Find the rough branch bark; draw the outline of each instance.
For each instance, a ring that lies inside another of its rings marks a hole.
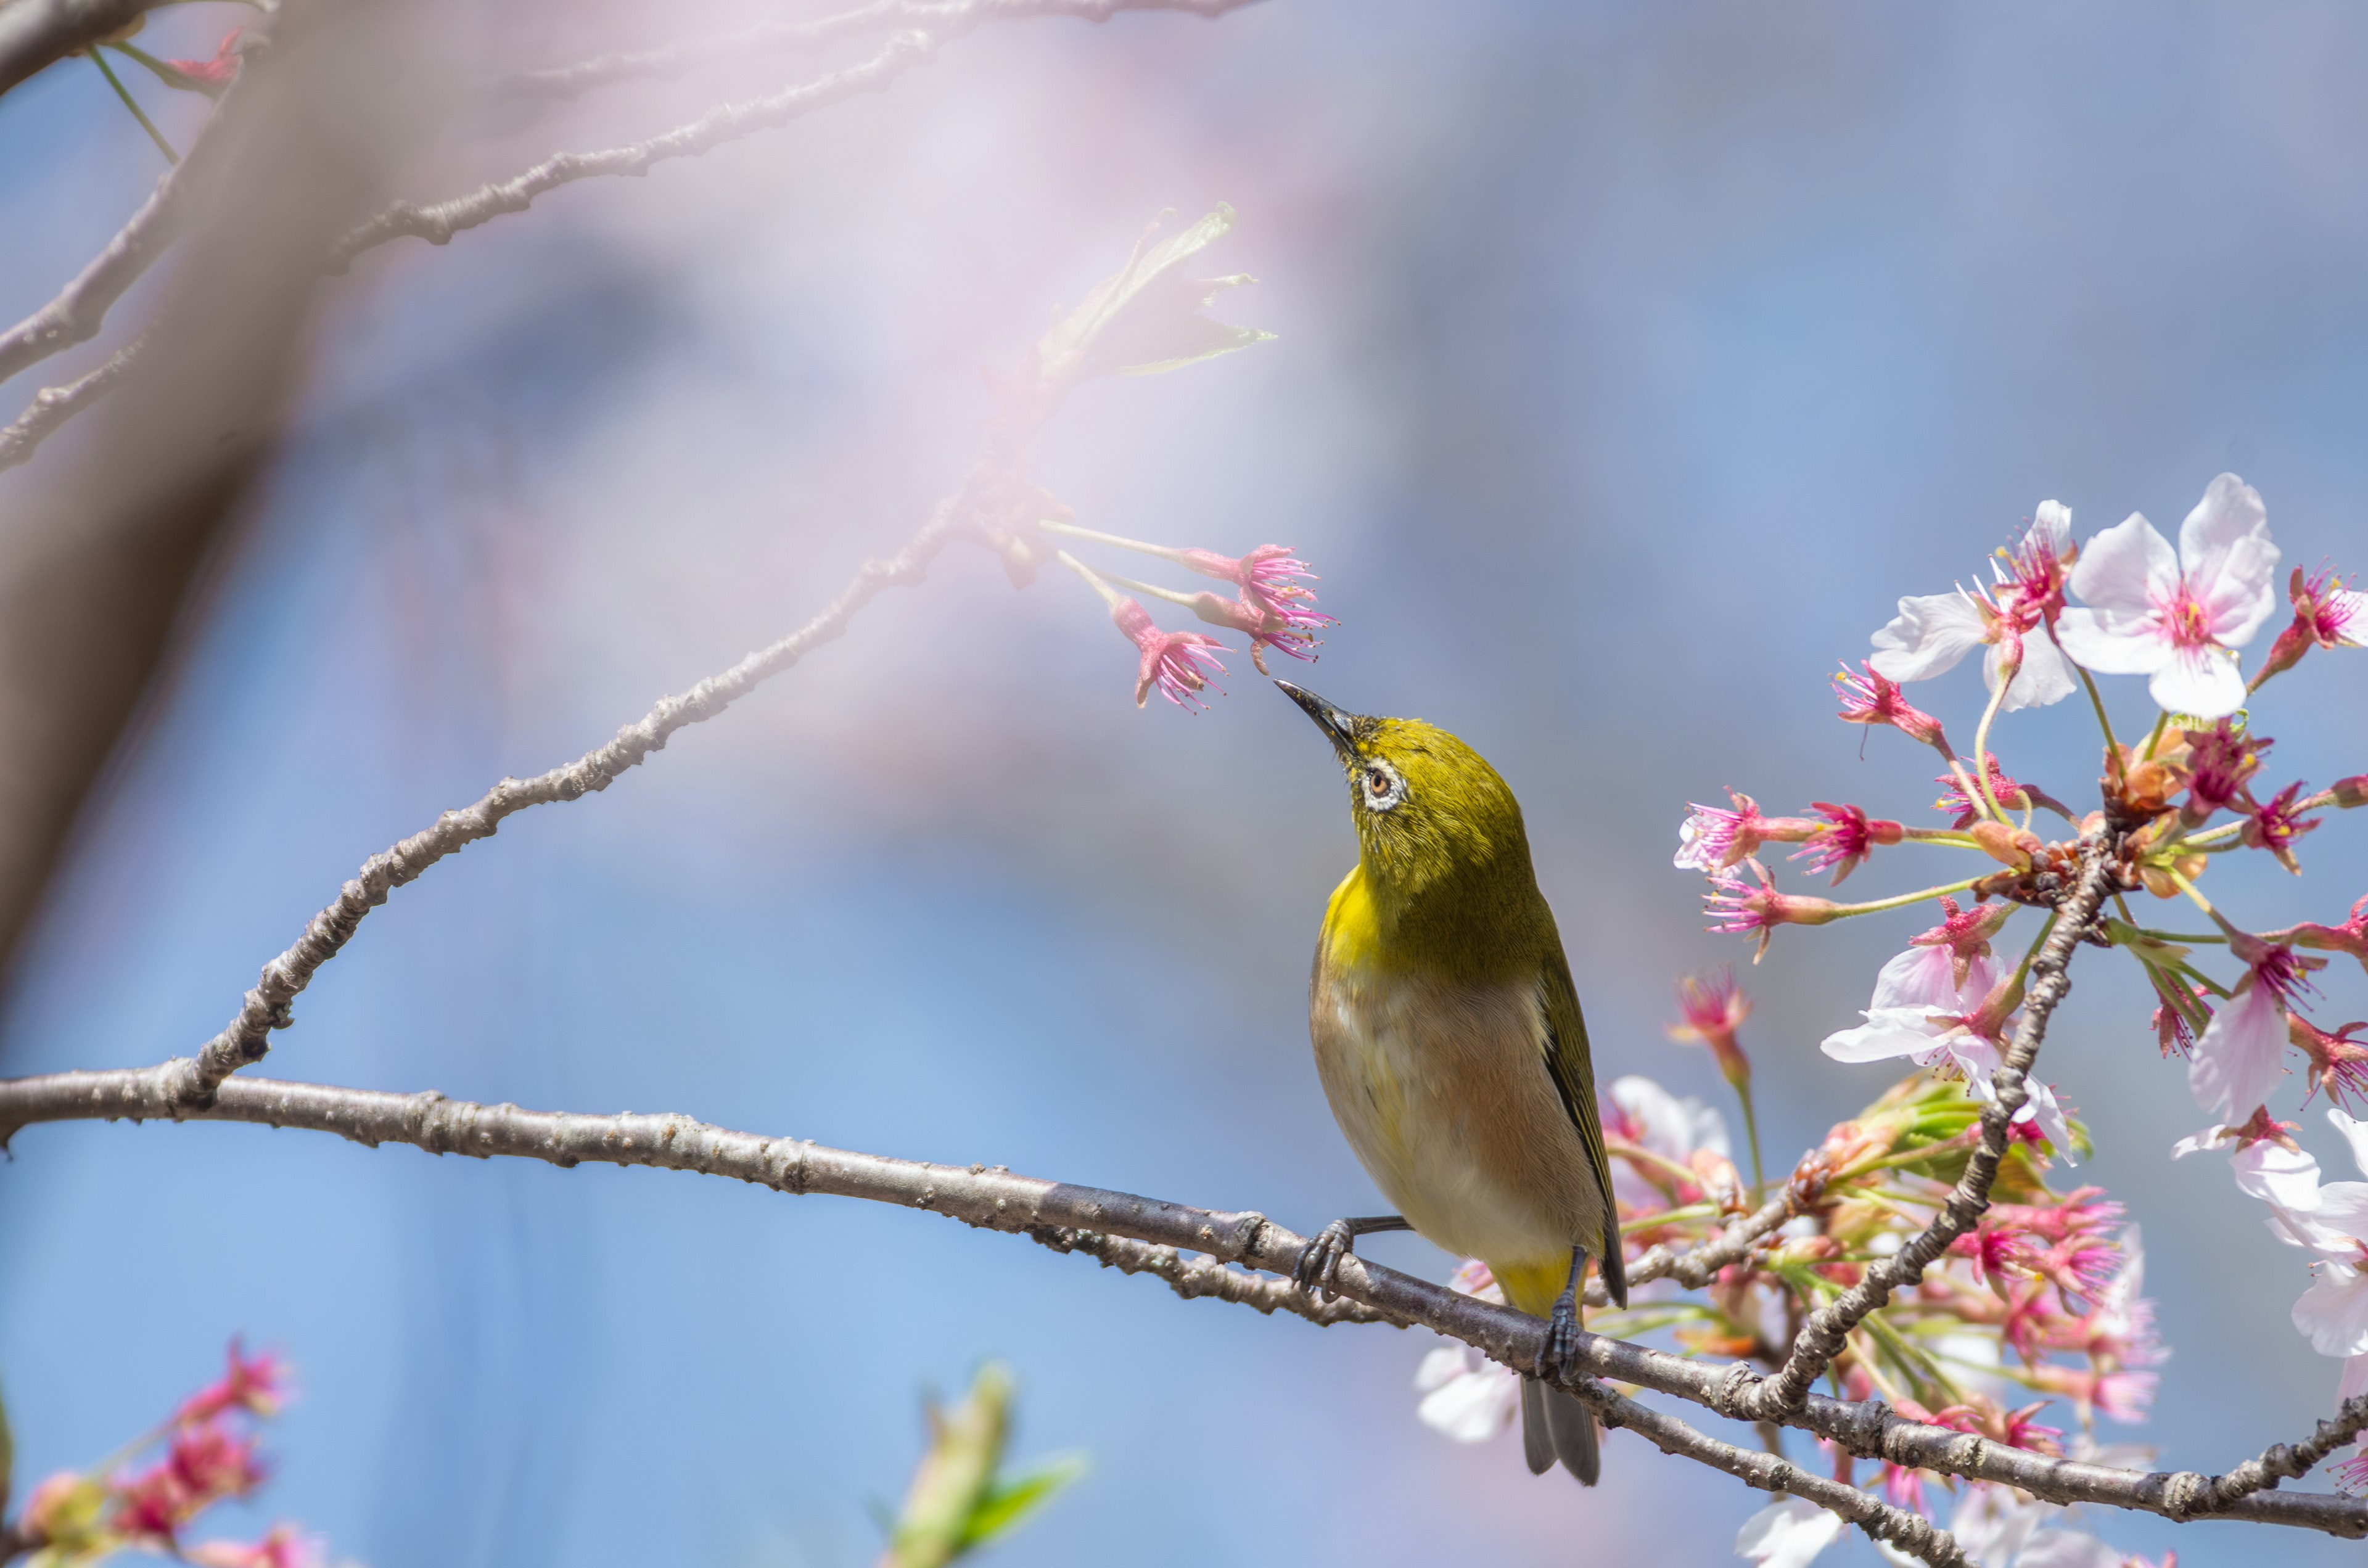
[[[791,1194],[832,1194],[929,1210],[966,1223],[1104,1256],[1074,1232],[1201,1255],[1214,1266],[1236,1265],[1287,1278],[1306,1240],[1255,1212],[1229,1213],[1017,1175],[1000,1167],[937,1165],[734,1131],[673,1115],[595,1116],[454,1101],[434,1092],[403,1095],[241,1077],[222,1084],[211,1106],[191,1108],[176,1094],[188,1064],[177,1060],[152,1067],[0,1081],[0,1145],[31,1123],[97,1119],[230,1120],[334,1132],[366,1145],[403,1142],[439,1153],[532,1158],[567,1168],[586,1162],[682,1170],[752,1182]],[[2048,1457],[1901,1417],[1878,1400],[1848,1403],[1814,1393],[1779,1422],[1827,1437],[1854,1455],[2014,1487],[2044,1498],[2195,1518],[2197,1477],[2129,1471]],[[1540,1321],[1353,1256],[1343,1258],[1331,1290],[1393,1320],[1437,1330],[1520,1371],[1534,1372],[1543,1333]],[[1602,1404],[1591,1379],[1636,1385],[1715,1409],[1727,1376],[1720,1368],[1615,1339],[1582,1333],[1569,1391]],[[2368,1499],[2255,1490],[2209,1516],[2368,1538]],[[1286,1288],[1255,1293],[1194,1290],[1308,1316]],[[1108,1256],[1115,1267],[1155,1258],[1121,1247]]]
[[[2185,1471],[2174,1477],[2176,1517],[2193,1517],[2223,1511],[2242,1498],[2266,1489],[2275,1489],[2283,1480],[2298,1478],[2368,1430],[2368,1393],[2343,1402],[2333,1419],[2318,1422],[2312,1437],[2296,1445],[2275,1444],[2261,1455],[2214,1479]]]
[[[116,34],[162,0],[12,0],[0,6],[0,95],[55,62]]]
[[[2069,990],[2067,969],[2072,952],[2088,932],[2113,881],[2113,860],[2105,834],[2083,842],[2080,873],[2056,910],[2056,923],[2034,960],[2021,1024],[1993,1080],[1994,1097],[1981,1116],[1981,1137],[1964,1173],[1930,1225],[1894,1255],[1868,1267],[1859,1284],[1809,1315],[1782,1369],[1770,1378],[1755,1377],[1746,1362],[1732,1365],[1716,1405],[1725,1415],[1752,1422],[1781,1418],[1799,1410],[1816,1380],[1844,1348],[1850,1332],[1901,1288],[1911,1288],[1958,1237],[1974,1229],[1989,1205],[1990,1190],[2007,1149],[2009,1125],[2028,1098],[2027,1078],[2054,1010]]]
[[[316,915],[295,944],[265,965],[236,1016],[191,1059],[175,1059],[175,1097],[183,1106],[201,1106],[231,1074],[268,1054],[269,1033],[290,1024],[290,1006],[321,967],[339,952],[371,909],[441,859],[496,832],[502,821],[522,810],[598,792],[664,745],[676,731],[714,716],[818,645],[838,636],[854,615],[889,585],[917,583],[942,545],[964,524],[1001,472],[983,460],[962,489],[940,503],[922,528],[895,554],[868,561],[828,606],[799,630],[683,692],[666,698],[605,744],[568,764],[528,779],[505,778],[471,806],[444,812],[431,826],[370,858],[332,903]]]
[[[75,381],[40,391],[17,420],[0,430],[0,472],[28,460],[43,439],[70,417],[119,385],[136,358],[146,338],[135,338],[100,365]]]

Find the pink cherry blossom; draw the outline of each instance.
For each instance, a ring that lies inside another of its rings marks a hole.
[[[1824,825],[1803,818],[1763,817],[1752,797],[1729,790],[1733,811],[1690,802],[1690,815],[1680,824],[1680,843],[1672,863],[1679,869],[1694,869],[1712,873],[1725,869],[1750,857],[1766,842],[1804,843]]]
[[[282,1524],[275,1526],[262,1540],[254,1542],[210,1541],[189,1546],[181,1554],[183,1561],[201,1568],[316,1568],[324,1559],[320,1541],[301,1535],[292,1526]]]
[[[1750,1064],[1736,1038],[1740,1024],[1750,1015],[1752,1004],[1735,979],[1731,969],[1723,967],[1716,971],[1681,978],[1677,988],[1682,1021],[1668,1030],[1673,1040],[1703,1043],[1710,1048],[1724,1077],[1737,1087],[1749,1081]]]
[[[2321,1029],[2298,1012],[2288,1014],[2289,1040],[2309,1059],[2308,1086],[2304,1104],[2324,1088],[2330,1101],[2341,1107],[2349,1096],[2360,1096],[2363,1109],[2368,1109],[2368,1046],[2352,1040],[2356,1031],[2368,1028],[2368,1022],[2349,1022],[2332,1033]]]
[[[2071,587],[2089,607],[2065,610],[2055,631],[2064,651],[2080,665],[2103,673],[2148,675],[2150,696],[2163,710],[2216,719],[2243,706],[2247,693],[2234,651],[2248,642],[2274,609],[2273,573],[2280,552],[2271,541],[2260,496],[2235,475],[2224,473],[2212,482],[2203,500],[2183,522],[2178,551],[2138,513],[2089,540],[2071,574]]]
[[[2252,679],[2254,687],[2295,664],[2313,648],[2356,647],[2368,645],[2368,595],[2349,589],[2324,565],[2306,578],[2300,566],[2294,569],[2289,579],[2289,597],[2294,612],[2293,620],[2277,637],[2260,672]]]
[[[1895,619],[1873,635],[1872,670],[1894,681],[1930,678],[1954,667],[1974,648],[1987,645],[1984,677],[1993,694],[2005,685],[2002,711],[2052,704],[2077,689],[2077,676],[2045,630],[2061,604],[2060,562],[2072,553],[2068,509],[2053,501],[2043,503],[2012,561],[2014,570],[2000,569],[1996,591],[1981,588],[1899,599]]]
[[[2289,1039],[2286,1018],[2289,1002],[2298,989],[2307,985],[2305,970],[2325,960],[2298,960],[2291,947],[2237,933],[2231,938],[2233,949],[2248,962],[2248,973],[2238,984],[2236,998],[2216,1011],[2190,1060],[2190,1089],[2200,1108],[2230,1118],[2242,1118],[2265,1102],[2283,1074],[2283,1059]]]
[[[2363,895],[2351,908],[2348,921],[2340,927],[2313,923],[2304,923],[2262,936],[2263,941],[2287,943],[2306,948],[2344,952],[2357,958],[2368,971],[2368,895]]]
[[[1807,870],[1814,875],[1837,867],[1831,885],[1839,886],[1870,854],[1873,847],[1896,845],[1904,840],[1904,826],[1896,822],[1871,818],[1857,805],[1816,801],[1811,808],[1827,821],[1790,859],[1808,858]]]
[[[228,1346],[224,1376],[188,1397],[172,1417],[177,1423],[200,1423],[236,1407],[265,1418],[276,1415],[286,1396],[287,1367],[281,1358],[268,1352],[250,1358],[244,1355],[241,1339],[233,1337]]]
[[[1941,721],[1906,702],[1898,683],[1875,671],[1867,661],[1861,661],[1861,674],[1853,674],[1846,663],[1833,680],[1833,687],[1843,705],[1838,716],[1847,722],[1894,726],[1918,742],[1934,745],[1947,754],[1951,752]]]
[[[1224,665],[1206,650],[1223,648],[1224,644],[1197,632],[1162,632],[1135,598],[1121,596],[1111,604],[1111,618],[1121,632],[1139,647],[1141,658],[1134,696],[1138,708],[1144,706],[1149,691],[1156,686],[1162,695],[1180,708],[1207,707],[1200,694],[1208,685],[1208,672],[1201,667],[1202,661],[1216,673],[1224,674]]]
[[[1463,1344],[1447,1341],[1426,1354],[1417,1368],[1413,1385],[1422,1396],[1416,1411],[1420,1421],[1456,1442],[1477,1443],[1495,1437],[1508,1429],[1520,1404],[1520,1374]],[[1452,1290],[1502,1306],[1503,1293],[1484,1262],[1467,1258],[1450,1280]]]
[[[1679,1165],[1694,1165],[1697,1152],[1713,1155],[1723,1161],[1732,1159],[1730,1138],[1722,1114],[1695,1096],[1677,1096],[1650,1078],[1630,1074],[1611,1082],[1599,1105],[1606,1134]],[[1668,1208],[1670,1199],[1622,1158],[1611,1161],[1614,1199],[1640,1211]]]
[[[1174,559],[1194,572],[1236,584],[1247,602],[1282,623],[1305,631],[1334,623],[1331,618],[1314,612],[1315,594],[1295,580],[1315,578],[1306,562],[1294,557],[1289,546],[1265,543],[1239,558],[1225,557],[1205,550],[1190,548],[1177,551]]]
[[[2318,826],[2320,819],[2305,816],[2297,807],[2297,798],[2303,787],[2298,781],[2284,788],[2270,801],[2254,808],[2242,830],[2240,838],[2248,846],[2267,850],[2290,871],[2298,875],[2302,872],[2292,848],[2301,836]]]
[[[237,76],[241,63],[239,43],[245,29],[235,28],[222,39],[213,57],[208,60],[173,58],[164,62],[186,80],[183,85],[216,97]]]
[[[1716,923],[1705,928],[1726,934],[1758,934],[1754,963],[1765,955],[1774,927],[1785,924],[1822,925],[1839,917],[1841,907],[1827,900],[1812,896],[1784,894],[1777,891],[1768,870],[1757,858],[1743,861],[1758,883],[1754,887],[1730,870],[1712,872],[1712,891],[1705,894],[1705,913]]]

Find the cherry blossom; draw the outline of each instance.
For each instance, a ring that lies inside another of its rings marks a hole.
[[[1711,873],[1712,891],[1705,894],[1704,913],[1717,922],[1706,929],[1727,934],[1759,934],[1753,960],[1756,964],[1765,954],[1775,926],[1785,924],[1822,925],[1839,917],[1843,907],[1816,896],[1790,895],[1778,892],[1766,867],[1755,858],[1742,862],[1759,884],[1754,887],[1728,869]]]
[[[1673,1040],[1707,1044],[1727,1083],[1739,1088],[1750,1079],[1750,1063],[1736,1037],[1740,1025],[1749,1015],[1753,1004],[1735,980],[1732,970],[1725,967],[1712,973],[1683,977],[1677,989],[1683,1021],[1667,1030]]]
[[[1785,1497],[1753,1514],[1736,1537],[1735,1554],[1762,1568],[1804,1568],[1839,1537],[1844,1524],[1841,1517],[1815,1504],[1794,1497]]]
[[[2088,606],[2065,610],[2055,630],[2063,650],[2080,665],[2103,673],[2148,675],[2152,699],[2165,710],[2216,719],[2242,708],[2248,692],[2234,653],[2251,640],[2274,609],[2273,573],[2281,552],[2269,538],[2265,508],[2257,492],[2231,473],[2217,476],[2182,524],[2178,551],[2138,513],[2089,540],[2071,574],[2071,588]]]
[[[1417,1367],[1413,1384],[1421,1396],[1416,1414],[1424,1424],[1460,1443],[1478,1443],[1497,1437],[1509,1428],[1520,1405],[1520,1376],[1466,1345],[1449,1341],[1427,1353]],[[1484,1262],[1468,1258],[1449,1281],[1452,1289],[1494,1304],[1503,1305],[1503,1294]]]
[[[1733,811],[1690,802],[1690,814],[1679,825],[1679,846],[1673,861],[1676,868],[1700,869],[1709,874],[1724,870],[1752,856],[1764,842],[1804,843],[1827,825],[1801,818],[1762,816],[1753,798],[1729,790]]]
[[[1817,801],[1811,808],[1827,821],[1790,859],[1808,858],[1807,870],[1814,875],[1836,868],[1831,885],[1838,886],[1871,854],[1873,847],[1897,845],[1905,836],[1904,825],[1897,822],[1870,818],[1858,805]]]
[[[2293,621],[2278,635],[2262,668],[2250,683],[2255,687],[2296,663],[2312,649],[2368,645],[2368,594],[2350,589],[2324,565],[2306,578],[2301,567],[2293,568],[2289,582],[2289,597],[2294,611]]]
[[[1952,755],[1941,721],[1907,702],[1898,684],[1874,670],[1867,661],[1861,661],[1859,674],[1852,673],[1846,662],[1832,681],[1833,689],[1843,704],[1838,717],[1850,723],[1895,726],[1911,738],[1940,749],[1945,755]]]
[[[2248,973],[2238,983],[2235,999],[2215,1013],[2190,1058],[2190,1089],[2201,1108],[2240,1119],[2266,1101],[2283,1074],[2283,1058],[2290,1038],[2286,1023],[2288,1003],[2297,989],[2308,983],[2304,971],[2326,960],[2298,959],[2291,947],[2237,933],[2231,937],[2232,949],[2248,963]]]
[[[1953,594],[1901,597],[1895,619],[1873,635],[1872,671],[1900,683],[1933,677],[1955,666],[1973,648],[1987,645],[1984,678],[1991,693],[2007,687],[1998,706],[2005,711],[2052,704],[2077,689],[2076,675],[2045,630],[2061,603],[2060,562],[2072,554],[2068,509],[2051,500],[2042,504],[2009,568],[1999,568],[1997,590],[1961,588]]]
[[[1208,686],[1209,673],[1201,667],[1201,662],[1220,675],[1225,667],[1209,650],[1224,646],[1212,638],[1191,632],[1163,632],[1135,598],[1122,597],[1111,605],[1111,620],[1140,650],[1140,664],[1134,695],[1138,708],[1145,705],[1148,693],[1156,686],[1163,696],[1180,708],[1207,707],[1199,694]]]
[[[1728,1131],[1721,1112],[1694,1096],[1677,1096],[1650,1078],[1630,1074],[1613,1081],[1608,1088],[1601,1109],[1605,1133],[1679,1165],[1695,1167],[1697,1152],[1728,1162],[1732,1157]],[[1667,1208],[1670,1199],[1622,1159],[1613,1159],[1612,1171],[1614,1199],[1641,1211]]]

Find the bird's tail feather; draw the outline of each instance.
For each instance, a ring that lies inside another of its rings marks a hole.
[[[1524,1377],[1522,1382],[1523,1446],[1526,1461],[1531,1474],[1543,1474],[1558,1460],[1582,1485],[1595,1486],[1600,1475],[1600,1458],[1596,1425],[1591,1410],[1575,1396]]]

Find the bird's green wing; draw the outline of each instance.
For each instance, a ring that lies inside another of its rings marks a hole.
[[[1626,1305],[1624,1267],[1607,1152],[1600,1120],[1588,1040],[1574,983],[1558,942],[1549,948],[1540,984],[1546,1028],[1543,1043],[1544,1060],[1565,1108],[1579,1135],[1598,1183],[1605,1216],[1599,1254],[1599,1269],[1613,1303]]]

